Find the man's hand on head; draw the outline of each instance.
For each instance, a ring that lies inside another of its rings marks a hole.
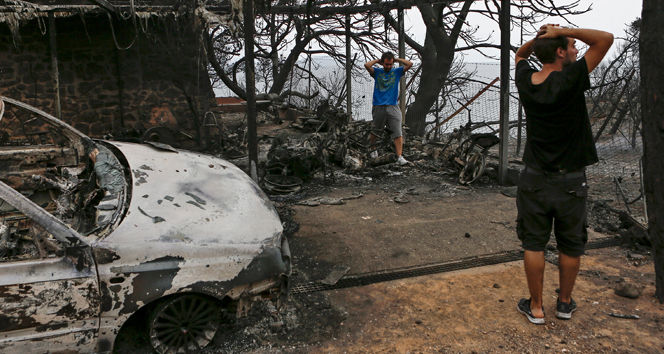
[[[547,24],[542,26],[541,26],[536,36],[536,38],[555,38],[561,35],[561,30],[565,28],[557,24]]]
[[[413,63],[408,60],[401,58],[395,58],[395,60],[394,61],[399,63],[403,66],[404,70],[404,72],[408,71],[413,65]]]

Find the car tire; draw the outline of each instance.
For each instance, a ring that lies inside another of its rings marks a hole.
[[[149,339],[154,350],[160,354],[173,354],[197,352],[209,344],[219,329],[221,314],[221,310],[215,301],[205,297],[196,295],[183,295],[164,300],[155,307],[151,314],[149,321]]]

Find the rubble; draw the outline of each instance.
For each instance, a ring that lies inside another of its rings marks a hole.
[[[298,205],[312,206],[327,205],[341,205],[345,204],[345,201],[351,199],[355,199],[359,198],[363,196],[362,194],[358,194],[350,197],[340,198],[333,198],[324,196],[316,197],[301,201],[296,203]]]
[[[458,174],[464,166],[458,155],[463,152],[460,148],[460,135],[456,133],[441,136],[446,142],[430,140],[424,143],[422,137],[410,136],[404,128],[404,157],[414,162],[402,168],[393,164],[397,159],[389,131],[375,131],[371,121],[349,121],[346,112],[322,104],[317,108],[315,117],[301,117],[286,127],[280,127],[276,135],[263,137],[271,141],[266,160],[263,165],[265,172],[264,184],[267,190],[278,193],[291,192],[295,190],[285,190],[278,184],[272,183],[276,175],[291,176],[299,179],[306,183],[318,173],[322,173],[323,180],[334,180],[339,177],[367,179],[383,176],[400,176],[403,169],[414,169],[429,173]],[[370,142],[370,135],[378,136],[374,143]]]

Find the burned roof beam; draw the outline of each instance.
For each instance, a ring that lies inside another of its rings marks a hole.
[[[103,11],[116,12],[116,10],[125,11],[132,8],[132,3],[128,0],[114,0],[112,3],[107,0],[25,0],[18,3],[9,3],[3,0],[0,0],[0,13],[23,13],[27,6],[38,12],[52,12],[56,13],[69,12],[80,10],[93,11]],[[155,13],[174,12],[178,1],[176,0],[149,0],[133,4],[133,8],[134,12]],[[206,6],[206,10],[219,14],[227,14],[231,12],[230,4],[226,1],[211,5]]]
[[[415,6],[427,4],[441,4],[439,3],[449,4],[463,1],[461,0],[394,0],[390,1],[384,1],[361,6],[328,6],[322,7],[322,5],[329,5],[330,1],[319,1],[310,6],[306,5],[298,5],[294,6],[288,5],[278,5],[267,8],[258,8],[256,13],[265,14],[315,14],[320,15],[343,14],[352,14],[368,12],[379,12],[383,10],[388,10],[401,8],[408,9]],[[208,7],[208,11],[214,12],[215,11]]]
[[[88,0],[91,2],[101,7],[107,11],[111,13],[114,13],[116,8],[105,0]]]
[[[89,5],[91,2],[96,3],[101,2],[94,0],[24,0],[20,2],[40,6],[50,6],[61,7],[85,5]],[[134,4],[134,8],[145,7],[168,7],[172,8],[177,2],[177,0],[147,0]],[[129,0],[115,0],[113,5],[109,5],[117,8],[124,7],[131,7],[133,3]],[[103,0],[104,3],[108,1]]]

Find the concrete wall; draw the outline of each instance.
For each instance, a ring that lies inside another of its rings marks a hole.
[[[113,38],[109,18],[104,14],[56,18],[57,47],[62,119],[93,138],[112,133],[115,137],[137,135],[154,126],[164,126],[186,133],[195,138],[198,117],[203,117],[208,108],[215,106],[214,95],[207,75],[205,55],[199,49],[198,33],[189,19],[153,18],[134,27],[132,21],[114,21],[113,26],[118,39]],[[0,23],[0,94],[22,101],[55,115],[55,87],[52,72],[48,19],[41,22],[34,19],[19,28],[20,40],[13,37],[7,25]],[[181,135],[184,145],[191,145],[196,142]],[[131,46],[128,50],[117,49],[116,42],[121,48]]]

